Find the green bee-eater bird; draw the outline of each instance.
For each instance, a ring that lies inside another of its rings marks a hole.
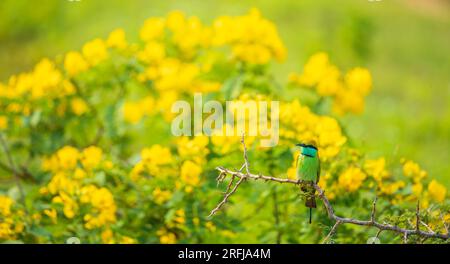
[[[319,182],[320,174],[320,161],[317,148],[315,142],[306,144],[302,143],[295,145],[300,147],[301,152],[297,159],[296,165],[296,169],[297,179],[302,180],[306,183],[301,186],[301,190],[305,195],[305,206],[310,208],[309,223],[311,223],[312,213],[312,208],[316,208],[315,191],[315,187],[311,184]]]

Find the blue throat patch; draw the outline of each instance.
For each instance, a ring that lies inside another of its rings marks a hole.
[[[307,147],[302,147],[302,152],[300,152],[304,155],[311,157],[315,157],[317,153],[317,150],[313,148]]]

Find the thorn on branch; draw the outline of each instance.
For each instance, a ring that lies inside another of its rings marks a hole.
[[[250,174],[249,168],[249,164],[248,159],[247,150],[245,142],[245,134],[244,132],[241,139],[241,143],[243,146],[243,151],[244,163],[244,167],[245,165],[247,175]]]
[[[420,223],[427,228],[427,229],[430,233],[434,233],[434,231],[428,226],[430,225],[428,225],[424,222],[421,220],[420,219]]]
[[[378,198],[378,196],[376,195],[372,205],[371,220],[372,223],[375,223],[376,206],[376,205]]]

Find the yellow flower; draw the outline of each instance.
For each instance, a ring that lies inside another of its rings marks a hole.
[[[198,163],[198,164],[202,164],[206,161],[206,157],[209,153],[208,145],[209,139],[205,136],[194,136],[191,141],[188,137],[182,137],[177,140],[177,148],[179,156],[184,159],[190,159]]]
[[[401,181],[396,181],[396,182],[384,184],[382,182],[379,187],[380,188],[380,192],[384,194],[391,195],[393,194],[405,186],[405,182]]]
[[[412,161],[408,160],[408,161],[403,160],[401,161],[403,164],[403,174],[407,177],[409,177],[413,179],[415,183],[419,182],[427,176],[427,172],[421,169],[419,165],[416,163]]]
[[[171,198],[171,192],[169,191],[164,191],[159,188],[156,188],[152,193],[154,199],[157,204],[161,205],[167,201]]]
[[[141,157],[143,162],[147,163],[151,163],[155,165],[163,165],[171,163],[173,161],[171,153],[169,148],[163,147],[160,145],[154,145],[150,148],[144,148],[141,152]]]
[[[6,196],[4,196],[0,195],[0,215],[6,217],[7,217],[11,215],[11,207],[14,202],[12,199]]]
[[[101,234],[101,238],[103,243],[106,244],[114,244],[114,238],[112,230],[108,228],[109,229],[105,229]]]
[[[236,236],[236,234],[229,230],[223,230],[220,232],[222,236],[229,238],[235,238]]]
[[[385,168],[386,161],[384,157],[379,157],[381,158],[370,160],[366,160],[364,164],[364,168],[368,174],[372,176],[373,178],[379,182],[389,177],[389,173]]]
[[[45,215],[46,215],[51,219],[54,224],[58,223],[57,222],[57,211],[54,209],[46,209],[43,211]]]
[[[58,159],[59,167],[63,169],[73,169],[76,167],[79,156],[79,151],[75,148],[70,146],[66,146],[57,151],[56,156]]]
[[[445,186],[439,183],[435,180],[433,180],[429,183],[428,188],[428,192],[431,198],[437,202],[443,202],[446,196],[446,194],[447,190],[446,190]]]
[[[175,31],[176,31],[183,27],[185,23],[185,17],[184,13],[178,10],[176,10],[169,12],[169,14],[167,16],[167,26],[170,30]]]
[[[318,84],[326,74],[330,66],[329,58],[327,54],[323,52],[319,52],[311,56],[305,65],[302,75],[299,77],[298,82],[302,85],[308,86],[312,86]]]
[[[79,98],[75,98],[71,100],[71,108],[74,113],[78,116],[80,116],[87,112],[88,112],[89,108],[87,104],[83,99]]]
[[[154,113],[155,109],[155,103],[153,97],[149,96],[147,96],[138,102],[143,114],[148,115],[150,115]]]
[[[238,60],[253,64],[267,64],[272,58],[280,61],[284,60],[286,55],[286,50],[279,36],[275,25],[261,16],[259,10],[252,8],[247,15],[235,17],[221,16],[213,22],[211,43],[216,46],[227,45],[231,45],[233,56]],[[203,35],[208,35],[204,31]]]
[[[101,227],[107,224],[116,223],[116,210],[117,208],[112,193],[108,189],[103,187],[99,188],[93,185],[86,185],[81,190],[81,195],[80,200],[82,204],[89,204],[91,207],[91,212],[85,214],[83,218],[85,222],[84,226],[88,229],[92,229]]]
[[[53,176],[47,186],[47,189],[48,193],[53,194],[53,195],[63,191],[70,194],[74,194],[78,189],[80,184],[79,182],[69,177],[68,177],[67,173],[60,171],[53,175]]]
[[[205,226],[209,231],[214,232],[216,231],[216,227],[211,221],[207,221],[209,222],[206,222]]]
[[[141,105],[139,103],[131,102],[125,102],[124,106],[123,107],[123,112],[124,120],[132,124],[137,124],[142,118],[144,113],[143,113]]]
[[[82,52],[85,58],[89,63],[91,65],[95,66],[108,57],[108,54],[105,42],[101,39],[97,38],[92,41],[85,44],[82,49]]]
[[[183,183],[188,184],[186,185],[197,186],[200,182],[200,177],[199,177],[202,172],[202,167],[191,161],[185,161],[182,166],[181,169],[180,177]]]
[[[176,235],[173,233],[168,231],[164,228],[163,228],[157,231],[158,238],[159,237],[161,245],[162,244],[175,244],[176,242]]]
[[[103,151],[99,148],[95,146],[91,146],[83,150],[82,155],[81,161],[85,169],[91,169],[97,167],[100,163],[102,159]]]
[[[8,118],[5,116],[0,116],[0,130],[4,130],[8,128]]]
[[[153,40],[162,36],[164,32],[165,24],[165,23],[164,19],[160,18],[149,18],[144,22],[144,26],[141,28],[140,33],[140,38],[144,41],[148,41]]]
[[[346,84],[348,88],[364,96],[368,94],[370,91],[372,87],[372,80],[370,72],[366,69],[362,68],[354,68],[346,74],[345,81]]]
[[[137,242],[137,240],[133,238],[126,236],[122,236],[119,242],[121,244],[136,244]]]
[[[365,180],[366,176],[362,171],[360,168],[354,167],[349,167],[349,168],[339,175],[338,181],[339,187],[340,187],[349,192],[353,192],[357,190],[362,184],[363,181]]]
[[[82,179],[86,177],[86,173],[83,169],[77,168],[76,167],[74,174],[74,179],[78,179],[78,180]]]
[[[417,183],[413,184],[412,188],[412,192],[416,197],[420,197],[421,194],[423,189],[423,185],[420,183]]]
[[[106,45],[109,47],[120,49],[125,49],[127,46],[127,44],[125,36],[125,32],[124,30],[119,28],[110,33],[106,42]]]
[[[146,44],[144,50],[138,53],[137,56],[140,60],[144,62],[149,64],[152,63],[158,63],[163,59],[165,58],[166,54],[165,47],[163,44],[156,41],[151,41],[147,43]],[[148,79],[152,79],[154,78],[150,78]]]
[[[72,51],[67,53],[64,60],[64,67],[66,71],[69,76],[74,76],[82,72],[86,71],[89,67],[88,63],[86,61],[80,53]]]
[[[175,215],[173,219],[171,220],[172,222],[172,224],[180,226],[181,225],[185,224],[186,220],[185,219],[185,213],[184,209],[179,209],[175,211]]]
[[[359,94],[360,93],[352,90],[348,90],[342,89],[342,91],[339,91],[337,94],[332,107],[333,112],[339,115],[342,115],[348,112],[356,114],[361,114],[364,110],[365,104],[363,96]]]

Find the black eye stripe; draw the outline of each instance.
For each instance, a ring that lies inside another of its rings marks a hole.
[[[303,147],[311,148],[315,149],[316,151],[317,149],[318,148],[313,145],[306,145]]]

